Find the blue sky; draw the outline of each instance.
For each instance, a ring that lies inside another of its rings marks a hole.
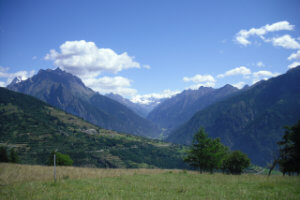
[[[10,0],[0,0],[0,83],[3,87],[15,76],[20,76],[24,79],[30,77],[41,69],[54,68],[58,66],[67,71],[79,76],[91,88],[102,93],[109,92],[116,92],[136,101],[153,96],[159,97],[168,96],[188,88],[196,88],[201,85],[219,88],[227,83],[241,86],[245,84],[251,85],[256,81],[281,74],[300,62],[300,26],[299,15],[300,1],[294,0],[246,1],[242,0],[214,1],[197,1],[185,0],[178,1],[112,0],[108,1],[34,0],[20,1]]]

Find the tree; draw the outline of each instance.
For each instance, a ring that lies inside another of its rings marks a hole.
[[[247,155],[239,151],[233,151],[226,155],[224,159],[222,165],[222,169],[224,173],[226,171],[232,174],[241,174],[245,168],[249,167],[250,163],[250,160]]]
[[[16,153],[15,149],[12,148],[10,151],[10,155],[9,162],[16,163],[20,162],[19,161],[19,158],[17,152]]]
[[[208,138],[208,137],[203,128],[201,128],[194,136],[193,140],[192,145],[185,160],[187,162],[192,166],[199,169],[200,173],[204,171],[208,171],[212,174],[215,169],[219,169],[221,166],[222,160],[228,150],[225,146],[221,143],[219,138],[215,139]]]
[[[0,147],[0,162],[8,162],[9,161],[7,155],[6,149],[4,147]]]
[[[300,172],[300,119],[294,126],[290,127],[286,126],[285,129],[285,133],[282,139],[282,141],[278,142],[278,143],[280,147],[279,154],[279,168],[281,172],[285,175],[287,172],[290,176],[292,174],[290,173],[295,173],[299,174]]]
[[[65,166],[71,166],[73,164],[73,160],[71,159],[69,155],[60,153],[61,152],[56,152],[52,151],[50,156],[48,162],[49,165],[53,165],[54,163],[54,153],[56,156],[56,165]]]

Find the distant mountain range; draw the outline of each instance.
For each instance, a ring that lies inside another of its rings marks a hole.
[[[117,132],[100,128],[77,117],[55,108],[31,96],[19,93],[0,87],[0,141],[1,147],[9,148],[14,148],[18,154],[21,163],[28,164],[36,164],[43,165],[47,164],[50,154],[54,150],[68,154],[74,161],[74,166],[82,166],[112,168],[180,168],[187,168],[188,166],[183,162],[184,150],[182,146],[144,138],[126,134],[121,134]]]
[[[129,108],[118,102],[100,94],[85,86],[79,78],[58,68],[54,70],[49,69],[45,70],[41,70],[31,78],[24,81],[13,80],[11,84],[7,86],[8,89],[26,94],[31,95],[55,107],[63,110],[69,113],[80,117],[94,124],[104,128],[118,131],[153,138],[160,136],[160,131],[156,125],[139,116]]]
[[[209,87],[201,87],[197,90],[186,90],[179,94],[173,97],[166,100],[153,109],[148,116],[147,119],[157,124],[162,128],[166,129],[169,131],[181,125],[185,122],[189,120],[196,112],[201,110],[208,106],[229,96],[233,94],[239,90],[231,85],[225,85],[223,88],[216,89]]]
[[[111,93],[104,95],[126,106],[142,117],[145,118],[146,118],[149,113],[159,104],[165,100],[165,98],[159,99],[157,99],[153,98],[151,102],[146,104],[138,103],[134,103],[128,99],[125,98],[120,95],[112,93]]]
[[[223,143],[233,149],[241,150],[248,154],[254,164],[264,165],[272,159],[277,150],[277,144],[283,133],[283,126],[293,124],[300,119],[300,65],[284,74],[266,81],[261,81],[251,86],[246,87],[240,90],[230,85],[216,89],[208,87],[201,87],[197,90],[187,90],[168,99],[162,99],[160,103],[155,100],[151,104],[145,105],[134,103],[116,94],[108,94],[104,96],[86,87],[79,78],[59,69],[53,70],[40,70],[38,74],[24,81],[15,78],[7,87],[8,89],[31,95],[55,107],[80,117],[94,124],[104,128],[146,137],[159,138],[164,137],[169,142],[187,145],[191,144],[193,136],[200,127],[204,127],[210,137],[220,137]]]
[[[283,126],[288,125],[293,125],[296,121],[300,119],[300,66],[290,70],[285,74],[279,76],[265,81],[261,81],[250,87],[244,90],[237,92],[225,99],[217,102],[199,111],[187,122],[180,127],[173,131],[167,139],[167,141],[182,144],[191,144],[193,136],[200,127],[204,127],[210,137],[220,137],[222,142],[231,148],[240,150],[248,154],[254,164],[264,165],[271,160],[276,153],[278,147],[276,143],[280,140],[284,132]]]

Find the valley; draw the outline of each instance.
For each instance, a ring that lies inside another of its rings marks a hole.
[[[184,157],[184,147],[179,145],[190,145],[194,134],[202,127],[208,132],[209,137],[215,138],[219,137],[224,144],[233,150],[241,150],[249,156],[253,164],[265,167],[271,162],[278,150],[277,143],[284,133],[283,126],[292,125],[300,118],[300,88],[297,83],[300,78],[300,67],[297,67],[280,76],[265,81],[261,81],[250,87],[239,89],[229,85],[216,89],[208,87],[201,87],[196,90],[185,90],[181,93],[163,101],[159,104],[144,118],[146,111],[140,106],[120,96],[112,94],[104,96],[86,87],[79,78],[58,68],[54,70],[42,70],[36,75],[25,81],[14,81],[6,88],[34,96],[56,108],[47,107],[48,111],[42,111],[48,114],[43,122],[36,122],[37,117],[30,121],[26,115],[21,116],[22,111],[18,110],[19,106],[11,103],[5,95],[19,95],[2,89],[2,112],[9,113],[2,120],[3,124],[10,116],[12,122],[2,125],[1,143],[15,142],[20,145],[28,143],[38,148],[34,151],[39,151],[38,157],[31,161],[27,159],[25,163],[39,164],[47,162],[43,159],[53,146],[54,141],[58,141],[56,148],[60,146],[67,153],[81,159],[75,165],[83,165],[86,157],[91,161],[88,165],[111,167],[148,167],[163,166],[163,168],[180,168],[188,166],[179,160]],[[170,162],[162,163],[163,157],[162,153],[169,156],[174,152],[180,152],[173,156],[175,163]],[[92,124],[87,123],[75,117],[68,117],[58,113],[64,113],[56,109],[61,109],[68,113],[76,115]],[[156,152],[154,157],[146,162],[142,158],[143,153]],[[171,143],[167,144],[164,149],[150,143],[163,143],[157,137]],[[75,125],[72,120],[60,121],[67,118],[79,120],[88,125],[82,126]],[[45,124],[51,124],[51,132],[46,133],[44,128]],[[19,118],[18,123],[13,122],[16,114]],[[40,146],[49,146],[48,150],[40,149]],[[23,105],[22,109],[28,109],[29,105]],[[143,136],[143,140],[132,135]],[[159,154],[162,160],[155,158]],[[80,148],[81,153],[74,153]],[[151,138],[156,140],[149,140],[145,138]],[[124,143],[125,139],[131,141]],[[142,114],[134,108],[139,109]],[[59,134],[54,132],[59,130]],[[100,150],[97,146],[101,146]]]

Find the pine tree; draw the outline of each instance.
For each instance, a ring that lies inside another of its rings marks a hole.
[[[219,138],[215,139],[208,138],[208,137],[203,128],[201,128],[194,136],[192,145],[185,160],[187,162],[192,166],[198,169],[199,169],[200,173],[204,171],[208,171],[212,174],[215,169],[219,169],[221,166],[222,160],[228,150],[225,146],[221,143]]]
[[[293,126],[291,127],[285,127],[285,133],[283,137],[282,141],[278,142],[280,146],[280,150],[279,161],[280,171],[284,174],[289,173],[287,174],[291,175],[291,173],[295,173],[299,174],[300,172],[300,121]]]

